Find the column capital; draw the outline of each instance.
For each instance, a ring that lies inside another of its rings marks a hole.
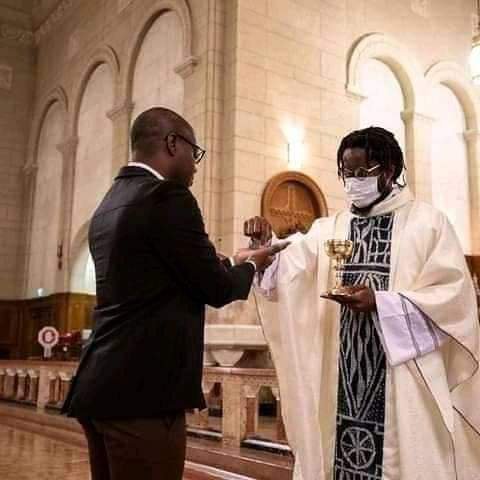
[[[75,155],[77,147],[78,147],[79,139],[77,136],[73,136],[60,143],[56,146],[59,151],[61,152],[64,157],[69,157]]]
[[[355,102],[360,103],[368,98],[367,97],[367,96],[363,94],[358,86],[350,83],[346,85],[346,90],[347,98]]]
[[[197,66],[199,62],[199,58],[196,56],[189,56],[182,62],[174,68],[174,71],[184,79],[185,79],[192,74],[196,66]]]
[[[425,114],[411,109],[409,109],[402,111],[400,115],[403,121],[406,122],[414,120],[418,120],[430,123],[433,123],[435,120],[435,118],[431,116]]]
[[[465,140],[468,143],[477,140],[480,136],[480,132],[476,129],[470,129],[463,132],[463,136]]]
[[[106,113],[107,117],[111,120],[114,121],[118,118],[122,117],[126,115],[130,115],[132,112],[134,107],[134,103],[132,101],[128,100],[122,103],[115,106]]]
[[[23,172],[26,177],[30,177],[35,175],[37,173],[38,169],[38,164],[34,162],[33,162],[25,165],[24,164],[23,171]]]

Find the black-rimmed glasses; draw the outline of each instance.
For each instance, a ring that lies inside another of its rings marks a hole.
[[[206,150],[190,141],[185,137],[175,132],[172,132],[165,136],[165,141],[171,136],[177,137],[181,139],[187,143],[192,147],[192,156],[194,160],[195,164],[198,164],[203,158],[206,152]]]

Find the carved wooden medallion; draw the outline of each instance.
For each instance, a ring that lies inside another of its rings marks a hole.
[[[298,231],[306,233],[315,219],[327,215],[328,211],[324,195],[316,183],[308,176],[298,172],[283,172],[270,179],[263,193],[262,200],[262,215],[270,222],[277,237],[282,238]]]

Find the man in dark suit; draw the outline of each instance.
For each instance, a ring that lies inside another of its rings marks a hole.
[[[220,260],[205,231],[200,209],[190,191],[196,167],[206,151],[197,146],[193,129],[182,117],[170,110],[158,107],[143,112],[135,121],[131,130],[133,161],[122,169],[93,216],[89,233],[89,246],[95,264],[97,296],[92,337],[83,354],[63,411],[79,420],[87,436],[93,480],[180,480],[183,472],[186,439],[185,410],[206,407],[201,388],[205,305],[220,307],[236,300],[247,298],[255,271],[266,267],[279,248],[240,251],[232,260]]]

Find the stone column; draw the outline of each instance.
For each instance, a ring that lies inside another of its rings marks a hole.
[[[480,226],[478,220],[480,213],[480,151],[479,147],[480,143],[480,131],[471,129],[473,130],[467,130],[464,134],[466,145],[469,168],[469,184],[470,214],[471,236],[471,254],[476,255],[480,254]]]
[[[37,402],[38,392],[39,376],[39,372],[35,370],[31,369],[32,370],[28,370],[28,376],[29,380],[27,396],[27,401],[34,404]]]
[[[24,219],[23,264],[20,266],[23,278],[21,278],[21,292],[23,296],[28,296],[28,279],[30,258],[33,215],[36,186],[36,182],[38,169],[38,164],[32,163],[24,167],[24,196],[25,214]]]
[[[107,117],[112,121],[113,134],[112,135],[112,155],[111,176],[112,180],[117,174],[120,168],[124,166],[128,163],[129,155],[129,146],[131,114],[135,105],[131,101],[126,100],[113,108],[107,113]]]
[[[4,393],[5,398],[14,398],[15,394],[16,386],[16,372],[15,370],[11,368],[7,368],[6,371],[6,375]]]
[[[223,385],[223,412],[222,423],[223,445],[229,447],[240,447],[241,442],[245,437],[245,402],[243,396],[243,388],[240,377],[225,375]]]
[[[4,368],[0,368],[0,398],[4,396],[5,392],[5,386],[6,372]]]
[[[432,202],[432,190],[431,143],[433,118],[412,110],[406,110],[401,113],[401,117],[405,125],[405,163],[407,167],[407,181],[413,193],[414,192],[417,199],[430,203]]]
[[[246,408],[245,433],[245,437],[252,436],[256,434],[258,430],[259,412],[259,396],[260,386],[252,385],[245,385],[244,389]]]
[[[47,366],[40,366],[39,369],[38,394],[37,397],[37,410],[44,410],[49,401],[50,395],[50,373]]]
[[[18,369],[20,370],[17,370],[17,386],[15,394],[15,399],[18,400],[24,400],[26,399],[27,389],[27,371],[22,369]]]
[[[272,387],[271,389],[272,393],[275,398],[276,402],[276,420],[277,440],[281,442],[286,442],[287,440],[282,414],[281,406],[281,402],[280,395],[278,387]]]
[[[207,408],[198,412],[198,424],[199,428],[207,429],[209,425],[209,412],[210,400],[211,396],[215,383],[214,382],[202,381],[202,390],[207,404]]]
[[[78,137],[73,136],[57,146],[62,156],[61,205],[59,215],[59,225],[57,249],[57,264],[56,287],[56,292],[64,292],[69,291],[69,287],[71,266],[70,249],[71,245],[71,226],[73,207],[76,155],[78,144]]]

